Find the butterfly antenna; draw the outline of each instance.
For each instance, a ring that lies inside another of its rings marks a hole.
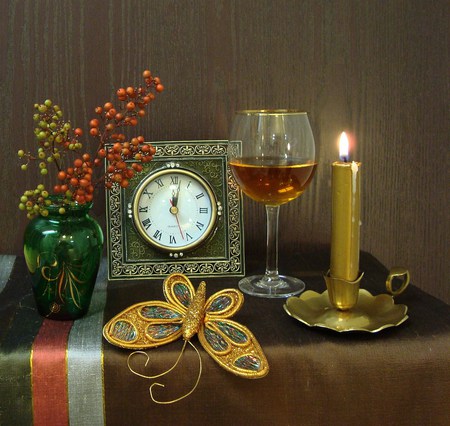
[[[199,352],[195,346],[190,341],[186,340],[183,346],[183,351],[187,343],[189,343],[197,353],[199,361],[199,371],[197,379],[193,388],[187,393],[179,398],[167,401],[160,401],[154,398],[153,391],[153,386],[165,387],[165,385],[160,383],[155,382],[150,386],[149,391],[151,399],[156,403],[161,404],[171,404],[179,401],[187,397],[194,392],[200,380],[202,372],[202,361],[201,356]]]
[[[187,342],[186,340],[185,340],[182,348],[174,365],[167,370],[160,373],[156,375],[150,375],[152,376],[142,374],[134,370],[130,365],[130,360],[132,356],[137,355],[142,355],[146,356],[147,359],[143,367],[147,367],[147,365],[150,359],[148,354],[146,352],[142,351],[135,351],[131,353],[128,357],[127,361],[127,365],[130,371],[134,374],[143,378],[150,379],[152,379],[160,377],[165,375],[172,371],[178,364],[184,352]]]

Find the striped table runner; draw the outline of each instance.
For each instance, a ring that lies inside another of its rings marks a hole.
[[[104,424],[104,401],[102,337],[103,311],[106,301],[107,273],[106,261],[102,261],[89,312],[85,317],[76,321],[53,321],[42,318],[36,311],[29,281],[23,278],[25,266],[23,258],[15,258],[11,256],[0,256],[0,425],[68,425],[86,425],[95,426]]]
[[[235,319],[248,327],[257,337],[269,360],[271,371],[263,380],[246,380],[229,373],[217,365],[194,339],[202,359],[202,378],[193,396],[172,405],[158,405],[150,400],[149,387],[154,382],[132,374],[127,365],[128,352],[109,344],[102,338],[102,325],[120,311],[140,301],[163,300],[162,283],[133,280],[115,283],[107,288],[107,264],[102,263],[89,312],[81,320],[60,322],[46,320],[37,313],[24,258],[0,257],[0,426],[63,425],[97,426],[105,424],[114,426],[175,424],[179,425],[280,424],[330,424],[337,419],[343,424],[362,423],[377,426],[380,418],[388,418],[392,424],[448,425],[448,397],[450,388],[449,323],[450,307],[412,285],[400,299],[410,308],[411,319],[397,328],[372,336],[354,334],[342,336],[301,326],[283,311],[282,303],[259,298],[249,298]],[[198,358],[195,351],[187,349],[176,369],[157,381],[167,386],[155,388],[158,398],[168,401],[184,394],[191,389],[198,372]],[[330,259],[326,249],[292,258],[287,270],[296,275],[300,269],[307,274],[309,288],[316,292],[324,288],[323,272]],[[176,360],[183,343],[178,341],[149,351],[150,361],[146,367],[143,358],[136,360],[136,369],[147,375],[166,371]],[[374,257],[361,252],[366,290],[379,293],[388,272]],[[208,280],[208,295],[235,284],[237,280],[226,277]],[[343,396],[357,395],[357,401]],[[253,263],[260,263],[255,253]],[[392,405],[392,395],[398,396]]]

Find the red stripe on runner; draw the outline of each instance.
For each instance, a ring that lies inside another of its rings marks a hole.
[[[74,321],[56,321],[45,319],[33,343],[31,366],[32,379],[33,412],[34,426],[63,425],[68,425],[68,397],[67,374],[67,343],[69,333]]]

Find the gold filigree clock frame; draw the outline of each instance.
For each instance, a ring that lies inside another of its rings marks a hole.
[[[133,177],[128,188],[124,189],[117,185],[106,193],[106,219],[108,262],[108,280],[118,280],[161,279],[172,273],[181,273],[190,277],[245,276],[243,214],[243,200],[242,194],[232,177],[231,172],[227,164],[227,151],[230,143],[233,150],[240,150],[240,143],[221,140],[201,140],[197,141],[177,141],[151,142],[157,148],[153,161],[144,165],[144,170]],[[223,208],[221,217],[213,236],[200,247],[178,258],[171,257],[168,253],[159,252],[148,244],[138,234],[128,213],[132,202],[134,192],[139,183],[150,174],[170,164],[196,172],[208,182]]]

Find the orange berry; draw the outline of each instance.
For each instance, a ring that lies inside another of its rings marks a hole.
[[[127,87],[126,92],[129,97],[132,98],[136,97],[136,92],[134,88],[132,87]]]
[[[86,200],[84,195],[76,195],[75,199],[78,204],[85,204]]]
[[[150,70],[147,70],[143,71],[143,78],[151,78],[151,72]]]
[[[155,88],[156,91],[158,92],[162,92],[164,90],[164,86],[161,84],[157,84]]]
[[[141,164],[137,163],[133,163],[132,165],[133,169],[137,172],[141,172],[143,168]]]
[[[135,103],[131,101],[127,103],[126,108],[129,111],[131,111],[135,109]]]
[[[61,180],[62,181],[66,179],[67,175],[65,171],[60,171],[57,176],[58,180]]]
[[[74,163],[74,167],[78,168],[82,166],[83,164],[83,163],[82,159],[78,158],[76,160],[75,158],[73,165]]]

